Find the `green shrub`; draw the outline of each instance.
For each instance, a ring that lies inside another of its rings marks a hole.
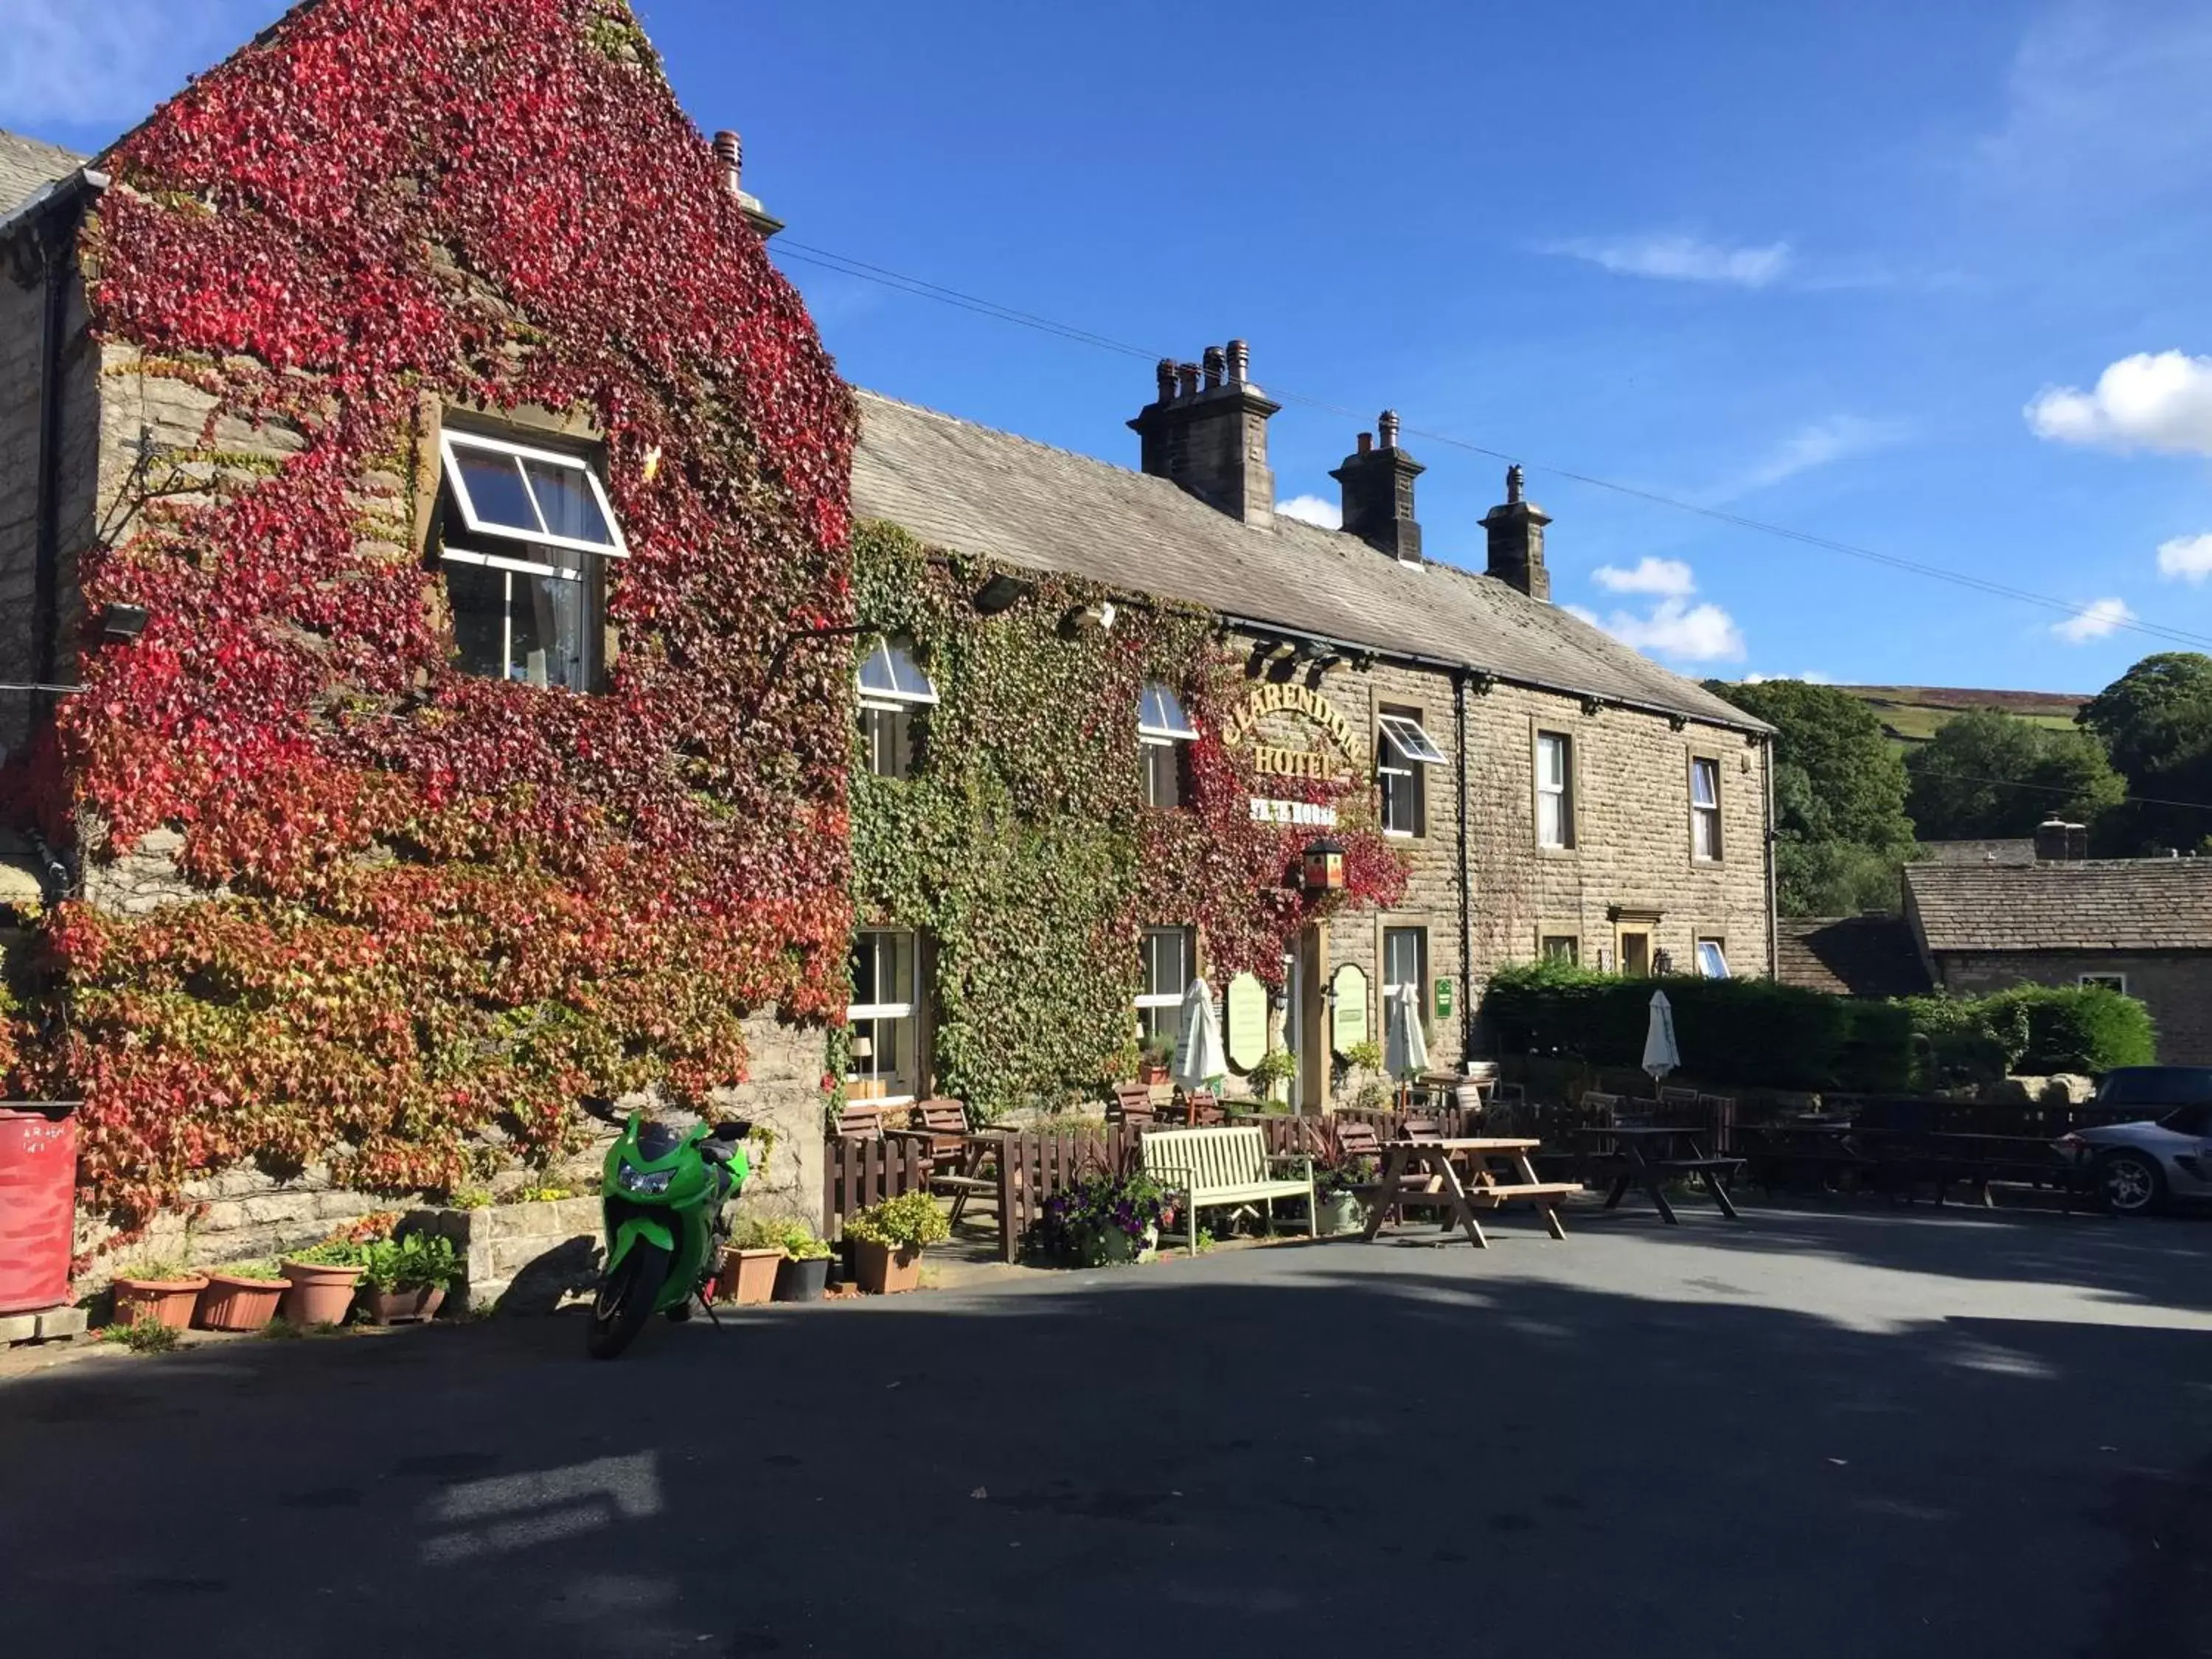
[[[927,1191],[915,1191],[884,1201],[863,1210],[848,1219],[844,1231],[848,1239],[896,1249],[924,1246],[942,1242],[951,1236],[947,1219]]]
[[[460,1264],[452,1240],[442,1236],[413,1234],[404,1239],[374,1242],[362,1248],[362,1286],[374,1292],[386,1293],[428,1288],[447,1289],[460,1277]]]
[[[2093,1074],[2123,1066],[2150,1064],[2155,1058],[2155,1035],[2148,1011],[2142,1003],[2102,986],[2077,988],[2023,986],[1977,998],[1923,997],[1905,1003],[1916,1030],[1928,1041],[1931,1083],[1975,1083],[2013,1073],[2039,1076],[2060,1072]]]

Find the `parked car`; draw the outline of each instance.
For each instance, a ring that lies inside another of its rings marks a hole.
[[[2170,1199],[2212,1199],[2212,1067],[2120,1067],[2101,1078],[2092,1109],[2124,1115],[2140,1109],[2140,1118],[2079,1129],[2059,1139],[2056,1147],[2089,1175],[2091,1186],[2108,1209],[2119,1215],[2142,1215],[2163,1207]]]

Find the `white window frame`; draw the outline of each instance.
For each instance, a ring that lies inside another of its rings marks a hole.
[[[1571,966],[1579,966],[1580,945],[1579,934],[1543,930],[1539,933],[1537,947],[1538,961],[1542,962],[1554,962]],[[1549,948],[1555,944],[1560,944],[1568,947],[1563,954],[1554,954]]]
[[[1700,936],[1693,941],[1693,952],[1698,977],[1713,979],[1730,979],[1733,975],[1727,960],[1725,939],[1717,936]],[[1708,960],[1707,951],[1711,952],[1711,961]],[[1712,971],[1715,965],[1719,969],[1717,972]]]
[[[870,655],[882,657],[888,676],[896,685],[899,677],[897,665],[891,653],[895,648],[906,659],[925,689],[913,692],[864,686],[861,683],[858,668],[855,673],[856,693],[861,706],[892,712],[939,704],[939,697],[932,678],[921,665],[908,635],[879,635]]]
[[[2087,988],[2092,986],[2101,986],[2113,989],[2122,995],[2129,994],[2127,975],[2124,972],[2109,971],[2081,973],[2077,978],[2077,988]]]
[[[1425,834],[1425,766],[1443,762],[1443,754],[1414,716],[1387,711],[1377,714],[1376,772],[1380,798],[1377,807],[1384,836],[1396,839],[1416,839]],[[1413,822],[1409,825],[1393,823],[1393,780],[1406,779],[1403,787]]]
[[[921,1067],[919,1006],[910,990],[909,1000],[902,1001],[851,1004],[846,1012],[848,1026],[863,1022],[908,1024],[914,1085],[919,1089]],[[911,988],[920,975],[919,936],[908,930],[883,928],[860,929],[860,937],[885,939],[901,942],[893,948],[904,951],[906,975]],[[869,1103],[909,1104],[918,1095],[912,1093],[880,1097]],[[873,1066],[878,1057],[871,1055],[870,1081],[882,1079],[885,1074]]]
[[[1408,764],[1445,764],[1448,757],[1415,716],[1386,711],[1377,715],[1377,724],[1384,736]]]
[[[1689,792],[1691,812],[1691,857],[1697,863],[1717,863],[1723,860],[1725,852],[1721,810],[1722,769],[1718,758],[1707,756],[1692,756],[1689,763]],[[1713,796],[1709,803],[1700,802],[1697,797],[1700,777],[1711,775]],[[1699,844],[1701,826],[1710,824],[1711,851],[1705,850]]]
[[[629,557],[626,537],[597,469],[577,455],[486,436],[476,432],[447,428],[440,435],[445,479],[460,511],[465,526],[472,534],[608,557]],[[583,476],[613,539],[609,544],[558,535],[544,528],[544,514],[525,471],[517,471],[540,527],[536,533],[485,520],[477,513],[457,450],[470,449],[558,467]],[[495,556],[455,549],[443,556],[501,568],[501,562]],[[564,574],[544,567],[519,564],[505,568],[526,569],[529,574]]]
[[[1382,930],[1379,973],[1386,1009],[1390,997],[1401,990],[1407,981],[1392,978],[1391,943],[1394,935],[1411,936],[1416,942],[1413,987],[1425,1030],[1428,1016],[1428,983],[1430,973],[1430,948],[1429,928],[1419,924],[1386,925]]]
[[[1535,839],[1540,848],[1553,851],[1571,851],[1577,844],[1575,779],[1575,740],[1570,734],[1540,730],[1534,734]],[[1547,798],[1558,799],[1559,840],[1546,839],[1543,803]],[[1560,758],[1560,779],[1556,784],[1549,780],[1545,763],[1547,746],[1556,744]]]
[[[1147,1011],[1179,1010],[1190,984],[1197,975],[1194,929],[1188,927],[1146,927],[1140,943],[1140,987],[1149,984],[1153,958],[1152,942],[1160,936],[1176,936],[1182,952],[1182,988],[1172,994],[1139,990],[1133,1005],[1138,1013],[1139,1030],[1143,1034],[1144,1015]],[[1176,1024],[1180,1036],[1179,1017]]]
[[[1146,764],[1145,793],[1147,805],[1158,810],[1174,810],[1188,805],[1179,746],[1195,741],[1200,734],[1174,690],[1163,682],[1146,682],[1140,690],[1138,714],[1138,729],[1140,758]],[[1168,750],[1175,755],[1176,786],[1174,800],[1164,802],[1153,798],[1152,766],[1157,750]],[[1148,714],[1158,714],[1159,719],[1147,720]]]

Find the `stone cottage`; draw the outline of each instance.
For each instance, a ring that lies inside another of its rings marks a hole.
[[[364,1204],[345,1188],[434,1189],[513,1178],[574,1151],[574,1100],[649,1092],[765,1119],[781,1130],[771,1182],[808,1212],[818,1194],[824,1028],[847,1005],[847,644],[809,634],[849,616],[848,508],[852,409],[796,294],[764,258],[756,204],[738,191],[733,140],[714,151],[690,125],[621,0],[514,0],[481,7],[310,0],[92,161],[0,138],[0,789],[19,865],[46,889],[33,946],[70,1026],[26,1036],[24,1088],[56,1079],[82,1091],[87,1206],[125,1226],[198,1197],[207,1254],[295,1239]]]

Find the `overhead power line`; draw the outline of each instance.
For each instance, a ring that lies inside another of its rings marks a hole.
[[[2084,605],[1964,572],[1719,508],[1487,446],[1439,430],[1407,424],[1401,428],[1407,436],[1507,463],[1734,527],[1793,542],[2069,617],[2084,615]],[[776,254],[921,298],[1100,349],[1152,362],[1176,356],[842,254],[786,237],[775,243]],[[2181,645],[2212,650],[2212,636],[2130,617],[2112,623],[2115,629]],[[1358,422],[1368,417],[1339,403],[1275,387],[1268,394],[1282,401]]]

